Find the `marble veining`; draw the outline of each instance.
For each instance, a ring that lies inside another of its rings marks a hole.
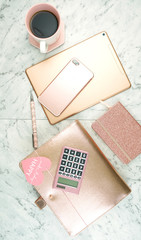
[[[34,240],[39,238],[43,240],[64,239],[75,239],[69,236],[50,209],[47,207],[41,211],[37,208],[34,202],[38,197],[37,193],[31,185],[27,183],[25,178],[18,166],[20,160],[33,151],[31,133],[32,135],[30,104],[29,106],[31,86],[25,74],[25,69],[30,66],[39,62],[103,30],[107,31],[120,59],[131,82],[131,88],[111,98],[105,102],[112,106],[119,100],[141,125],[141,75],[140,71],[141,63],[141,33],[140,29],[141,21],[141,0],[127,0],[123,1],[107,0],[68,0],[41,1],[50,3],[58,9],[65,24],[65,44],[46,55],[40,54],[38,50],[29,44],[27,32],[25,26],[25,15],[28,9],[34,4],[38,3],[38,0],[20,1],[0,0],[0,27],[1,31],[0,44],[0,149],[1,156],[0,163],[0,240]],[[107,111],[106,107],[101,104],[96,105],[53,126],[49,124],[34,93],[37,121],[39,146],[62,130],[76,119],[79,119],[120,175],[125,180],[132,190],[131,194],[110,211],[75,237],[76,240],[80,239],[111,240],[140,240],[141,238],[141,178],[140,174],[141,170],[141,156],[139,156],[128,165],[124,165],[110,149],[105,144],[91,128],[91,123]]]

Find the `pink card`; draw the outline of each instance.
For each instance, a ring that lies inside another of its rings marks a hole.
[[[111,149],[121,160],[122,162],[126,164],[128,163],[140,154],[141,154],[141,128],[140,124],[136,121],[123,105],[119,102],[116,104],[108,110],[105,114],[95,121],[92,125],[92,127],[94,130],[104,141]]]
[[[43,171],[45,171],[49,170],[51,166],[51,160],[45,157],[34,157],[32,158],[28,158],[22,161],[22,167],[26,178],[29,183],[36,186],[41,184],[43,181],[44,176],[43,175]]]

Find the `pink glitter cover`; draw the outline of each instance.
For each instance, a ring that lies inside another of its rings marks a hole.
[[[121,160],[122,162],[126,164],[128,163],[140,154],[141,154],[141,127],[139,124],[131,115],[119,101],[117,104],[110,108],[108,112],[106,113],[92,124],[92,127],[94,130],[104,141],[111,149]]]

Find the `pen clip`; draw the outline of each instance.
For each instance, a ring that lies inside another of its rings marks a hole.
[[[32,143],[34,149],[34,135],[32,133]]]

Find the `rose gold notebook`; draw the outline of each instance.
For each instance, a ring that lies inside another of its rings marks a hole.
[[[119,102],[112,107],[102,116],[93,123],[92,126],[93,130],[100,136],[116,155],[120,158],[122,162],[126,164],[128,163],[140,154],[141,154],[141,128],[140,124],[136,121],[123,105]]]
[[[26,158],[39,156],[43,156],[49,158],[52,163],[51,168],[48,172],[44,172],[44,179],[41,185],[35,187],[36,189],[66,229],[70,235],[76,235],[94,221],[116,205],[119,202],[130,193],[130,189],[115,170],[87,132],[84,128],[79,121],[75,121],[75,122],[65,129],[60,133],[54,137],[28,156]],[[56,172],[60,158],[61,153],[63,146],[68,146],[72,148],[82,149],[88,152],[88,157],[87,164],[79,194],[75,194],[52,188],[53,183]]]
[[[93,72],[94,78],[87,85],[63,112],[60,116],[55,116],[42,106],[45,113],[50,123],[54,124],[64,119],[96,104],[101,100],[104,100],[116,94],[129,88],[130,87],[130,83],[126,74],[112,45],[107,33],[103,32],[94,36],[63,51],[58,54],[27,69],[26,68],[26,73],[37,96],[37,98],[72,58],[77,58]]]

